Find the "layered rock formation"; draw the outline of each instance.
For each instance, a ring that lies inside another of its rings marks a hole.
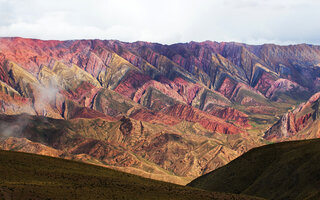
[[[316,93],[306,102],[301,104],[296,108],[282,116],[277,123],[276,123],[265,133],[264,138],[275,141],[294,140],[303,139],[320,138],[319,119],[319,111],[320,93]]]
[[[138,121],[131,118],[123,117],[117,121],[113,121],[103,118],[80,118],[69,120],[63,120],[23,114],[24,115],[0,115],[0,122],[1,129],[0,134],[0,149],[22,151],[64,158],[79,160],[137,174],[147,177],[181,184],[185,184],[190,180],[202,174],[210,171],[227,163],[255,145],[255,144],[243,138],[239,135],[235,135],[231,138],[227,137],[222,133],[217,137],[207,137],[208,131],[199,125],[197,127],[191,124],[189,130],[181,131],[178,124],[176,128],[165,127],[159,124],[154,124]],[[198,129],[196,135],[191,127]],[[238,141],[236,145],[233,145],[234,141]]]
[[[193,42],[182,44],[164,45],[146,42],[127,43],[113,40],[46,41],[20,38],[0,38],[0,97],[1,127],[12,127],[10,120],[17,120],[21,117],[11,115],[27,113],[27,125],[13,124],[13,129],[0,130],[2,137],[1,148],[33,152],[80,160],[111,167],[146,176],[173,182],[184,183],[191,178],[201,175],[225,164],[250,149],[266,142],[261,136],[263,132],[293,105],[306,100],[320,88],[319,76],[320,50],[319,46],[305,45],[282,46],[272,45],[249,45],[237,43]],[[305,127],[292,124],[309,122],[311,118],[309,114],[302,117],[295,118],[288,114],[284,121],[290,121],[286,127],[289,132],[278,134],[271,132],[265,135],[265,139],[280,138],[284,135],[293,136]],[[309,137],[317,137],[316,133]],[[41,121],[39,126],[34,124]]]

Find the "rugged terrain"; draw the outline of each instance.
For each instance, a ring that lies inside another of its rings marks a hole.
[[[207,190],[252,195],[275,200],[285,199],[296,200],[311,200],[320,198],[320,166],[319,162],[320,156],[320,139],[286,142],[263,146],[253,149],[226,165],[212,172],[200,177],[187,185]]]
[[[145,42],[126,43],[114,40],[92,40],[48,41],[20,38],[0,38],[0,129],[0,148],[29,152],[89,162],[160,180],[182,184],[224,165],[252,148],[274,141],[281,141],[281,134],[271,131],[264,133],[287,112],[293,109],[319,91],[320,83],[320,47],[306,44],[285,46],[271,45],[249,45],[237,43],[197,42],[168,45]],[[300,138],[313,138],[318,134],[302,134]]]
[[[271,141],[299,140],[303,139],[320,138],[319,109],[320,97],[320,93],[316,93],[307,101],[301,104],[294,109],[285,114],[281,117],[277,123],[276,123],[265,133],[264,138],[265,138]]]
[[[198,198],[205,199],[214,199],[218,200],[223,199],[248,200],[261,199],[244,195],[237,195],[206,191],[153,180],[92,165],[72,161],[37,155],[17,152],[4,151],[0,151],[0,199],[7,199],[78,199],[150,199],[194,199]]]
[[[23,114],[24,115],[4,115],[0,116],[0,122],[7,128],[1,133],[5,136],[0,139],[0,149],[21,151],[72,159],[80,160],[121,170],[160,180],[184,184],[191,180],[192,177],[196,177],[209,170],[224,165],[241,154],[233,149],[252,145],[238,135],[220,135],[218,139],[200,135],[201,131],[207,131],[199,125],[195,126],[191,125],[186,122],[173,128],[166,127],[138,121],[124,117],[118,121],[111,122],[102,118],[63,120]],[[199,135],[196,135],[193,131],[194,129],[198,131]],[[190,130],[183,130],[187,126]],[[139,129],[134,129],[131,127],[139,127]],[[224,145],[224,141],[230,143]]]

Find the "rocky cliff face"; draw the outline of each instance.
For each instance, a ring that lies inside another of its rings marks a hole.
[[[158,178],[165,177],[168,181],[181,183],[221,166],[253,147],[261,145],[266,141],[260,135],[293,105],[306,100],[320,88],[319,76],[320,50],[319,46],[305,45],[282,46],[272,45],[259,45],[255,46],[237,43],[197,42],[168,45],[144,42],[127,43],[113,40],[103,40],[46,41],[20,38],[0,38],[0,111],[2,115],[0,127],[12,127],[11,115],[27,113],[29,123],[44,120],[40,126],[27,124],[21,128],[16,124],[9,134],[2,130],[2,148],[44,153],[51,155],[106,165],[130,172]],[[313,119],[314,111],[304,115],[288,114],[281,120],[287,122],[280,126],[287,130],[277,133],[271,131],[265,135],[266,139],[297,135],[308,126],[309,121]],[[19,129],[30,128],[24,134]],[[309,137],[317,137],[312,132]],[[10,145],[14,143],[22,145]]]
[[[165,114],[181,119],[188,121],[195,122],[196,122],[202,125],[206,129],[215,133],[232,134],[238,134],[243,132],[242,130],[235,126],[227,123],[222,119],[211,115],[205,112],[204,112],[192,107],[193,106],[188,106],[180,104],[177,104],[173,106],[164,111]]]
[[[269,140],[278,141],[300,139],[320,138],[319,125],[319,109],[320,93],[316,93],[306,102],[299,105],[298,107],[282,116],[276,124],[275,124],[265,133],[264,138]]]

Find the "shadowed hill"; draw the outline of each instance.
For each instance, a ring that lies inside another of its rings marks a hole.
[[[320,157],[320,139],[287,142],[269,145],[253,149],[231,162],[227,165],[196,179],[187,185],[207,190],[252,195],[270,199],[300,199],[320,199],[320,165],[319,161]]]
[[[194,199],[198,198],[205,199],[232,199],[236,200],[257,199],[257,198],[238,195],[208,192],[201,190],[143,178],[138,176],[132,175],[101,167],[78,162],[31,154],[16,152],[4,151],[0,151],[0,199]]]

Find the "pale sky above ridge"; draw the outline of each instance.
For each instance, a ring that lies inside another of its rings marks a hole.
[[[216,41],[233,41],[254,44],[270,43],[285,44],[307,43],[314,44],[320,44],[320,1],[315,0],[193,0],[116,0],[0,0],[0,37],[10,37],[17,36],[30,38],[66,40],[71,39],[115,39],[130,42],[141,40],[142,41],[157,42],[167,44],[182,42],[211,40]]]

